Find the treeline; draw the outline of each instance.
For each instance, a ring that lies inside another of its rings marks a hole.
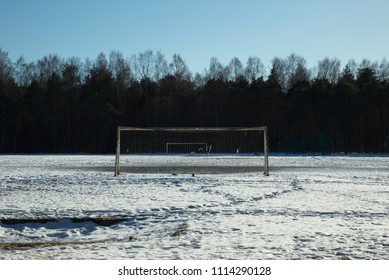
[[[389,152],[389,63],[384,59],[378,63],[365,60],[359,63],[351,60],[342,69],[340,60],[326,57],[310,70],[304,58],[295,54],[283,58],[275,57],[268,69],[258,57],[250,57],[244,65],[236,56],[226,65],[222,65],[216,57],[211,58],[209,67],[201,73],[191,73],[183,58],[176,53],[169,63],[161,52],[146,51],[126,58],[119,51],[113,51],[107,56],[102,53],[94,60],[73,58],[63,59],[55,55],[49,55],[35,62],[26,62],[23,57],[12,63],[7,52],[0,49],[0,153],[76,153],[80,152],[97,153],[113,153],[115,148],[117,126],[151,127],[247,127],[267,125],[269,130],[269,145],[272,152],[343,152],[378,153]]]

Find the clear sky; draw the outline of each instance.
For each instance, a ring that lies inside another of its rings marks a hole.
[[[325,57],[337,57],[345,64],[350,58],[359,62],[364,58],[377,61],[389,56],[389,1],[384,0],[181,0],[0,0],[0,48],[8,52],[12,62],[22,55],[29,63],[50,54],[57,54],[62,58],[77,57],[95,59],[101,51],[108,56],[111,50],[118,50],[127,57],[149,49],[162,52],[169,62],[176,52],[183,57],[192,72],[200,72],[209,67],[210,57],[215,56],[225,65],[234,57],[238,57],[244,64],[250,55],[259,57],[266,66],[270,66],[272,58],[276,56],[284,58],[293,53],[303,56],[308,61],[308,66],[312,66]]]

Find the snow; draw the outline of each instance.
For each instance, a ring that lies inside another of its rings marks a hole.
[[[13,243],[105,241],[100,243],[78,244],[68,244],[20,249],[0,247],[0,259],[345,259],[389,259],[389,156],[340,155],[334,156],[300,155],[294,156],[270,155],[270,176],[263,176],[261,172],[214,174],[178,174],[174,176],[170,173],[130,173],[113,177],[115,157],[111,155],[0,155],[0,244]],[[156,166],[171,162],[177,165],[184,160],[195,162],[197,157],[131,156],[127,160],[142,165],[152,162]],[[117,223],[107,226],[96,224],[92,218],[121,218]],[[221,157],[208,157],[207,165],[218,165]],[[242,157],[241,162],[258,161],[255,157]],[[26,223],[11,224],[12,219],[26,219]],[[32,222],[41,218],[41,222]]]

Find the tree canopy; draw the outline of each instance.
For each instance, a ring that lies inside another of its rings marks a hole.
[[[185,61],[179,54],[175,54],[169,62],[162,53],[149,50],[126,58],[118,51],[111,52],[108,57],[102,52],[95,60],[74,58],[64,59],[54,55],[48,55],[34,62],[26,62],[22,56],[13,63],[8,57],[8,53],[0,48],[0,153],[34,153],[38,152],[59,153],[113,153],[115,148],[117,126],[152,127],[212,127],[216,126],[231,127],[246,127],[268,125],[270,150],[274,152],[341,152],[380,153],[389,152],[389,64],[385,58],[380,62],[372,62],[366,59],[359,64],[351,59],[342,70],[340,60],[326,57],[317,63],[315,67],[308,69],[306,59],[293,53],[286,58],[274,57],[268,72],[259,57],[252,56],[244,63],[236,56],[225,66],[216,57],[212,57],[208,68],[202,73],[192,73]]]

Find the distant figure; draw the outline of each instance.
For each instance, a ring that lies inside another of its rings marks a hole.
[[[240,148],[239,146],[236,150],[236,153],[239,153],[240,152]]]

